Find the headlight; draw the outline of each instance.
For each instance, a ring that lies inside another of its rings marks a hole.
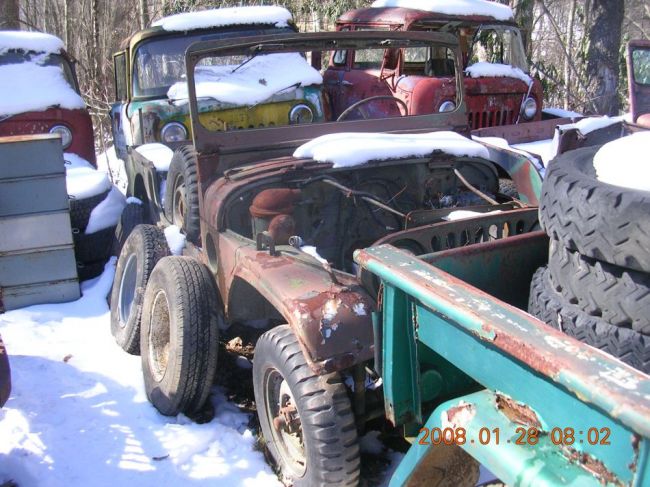
[[[178,142],[182,141],[187,140],[187,131],[184,125],[178,122],[170,122],[163,126],[161,133],[161,140],[166,143]]]
[[[299,104],[292,108],[289,114],[289,118],[290,124],[300,124],[309,123],[313,122],[314,117],[313,112],[310,107],[304,104]]]
[[[525,101],[522,107],[522,116],[527,120],[533,119],[536,113],[538,108],[537,103],[534,98],[528,97]]]
[[[440,113],[445,112],[450,112],[455,110],[456,108],[456,104],[452,101],[445,101],[440,105],[439,110]]]
[[[62,146],[64,150],[70,146],[72,142],[72,134],[71,130],[67,127],[63,125],[57,125],[52,127],[49,132],[50,134],[59,135],[61,139]]]

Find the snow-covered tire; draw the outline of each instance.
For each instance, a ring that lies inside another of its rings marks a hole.
[[[565,333],[593,347],[604,351],[637,369],[650,374],[650,338],[630,329],[621,328],[608,323],[601,318],[589,315],[567,301],[552,288],[547,268],[541,268],[535,274],[532,281],[528,309],[529,313],[553,327],[560,329]]]
[[[89,221],[92,210],[108,196],[109,192],[108,190],[97,195],[82,199],[70,198],[69,202],[71,223],[71,227],[80,231],[81,232],[85,231]]]
[[[140,354],[140,331],[143,299],[146,286],[150,276],[156,264],[164,257],[170,255],[168,245],[163,232],[154,225],[137,225],[128,237],[121,251],[117,262],[111,297],[111,331],[118,345],[127,353],[136,355]]]
[[[515,184],[511,179],[503,178],[499,178],[499,193],[505,196],[507,196],[515,199],[519,199],[520,197],[519,193]]]
[[[115,227],[110,227],[90,234],[86,234],[82,232],[73,233],[73,237],[75,252],[75,256],[78,263],[86,263],[102,261],[106,261],[112,252]]]
[[[106,260],[99,260],[101,261],[87,262],[77,262],[77,272],[78,278],[80,282],[87,280],[92,279],[101,275],[104,270],[106,264]]]
[[[630,270],[583,256],[577,252],[567,249],[559,242],[551,240],[549,259],[549,270],[551,282],[558,293],[562,294],[564,299],[577,306],[589,315],[599,317],[610,324],[625,328],[631,328],[644,335],[650,335],[650,274]]]
[[[190,416],[200,412],[209,395],[216,370],[218,345],[218,325],[222,309],[210,271],[203,265],[191,258],[171,256],[161,259],[152,272],[145,291],[141,324],[141,338],[140,347],[145,388],[148,399],[161,414],[172,416],[182,412]]]
[[[557,157],[549,167],[542,188],[540,211],[540,221],[549,236],[560,241],[567,247],[588,257],[627,268],[644,272],[650,271],[650,192],[629,189],[598,182],[592,160],[600,145],[571,151]]]
[[[197,164],[197,154],[192,146],[186,145],[178,148],[174,154],[169,169],[166,182],[164,205],[165,216],[173,224],[181,228],[190,242],[198,242],[200,234],[200,224]]]
[[[145,210],[143,204],[135,203],[128,203],[123,210],[115,232],[114,253],[118,256],[127,239],[135,227],[138,225],[146,223],[145,214]]]
[[[0,407],[4,406],[9,397],[11,390],[11,376],[8,355],[1,336],[0,337]]]
[[[348,394],[338,373],[315,375],[306,362],[297,339],[288,325],[281,325],[270,330],[260,337],[256,345],[253,363],[253,382],[259,420],[266,445],[285,480],[296,486],[342,486],[357,485],[360,473],[360,454],[356,426]],[[295,401],[291,422],[281,420],[279,414],[280,405],[287,407]]]

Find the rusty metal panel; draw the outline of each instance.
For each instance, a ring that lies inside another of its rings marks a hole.
[[[69,301],[79,298],[80,292],[77,277],[65,179],[65,169],[61,145],[58,137],[49,136],[0,137],[0,312],[33,304]]]

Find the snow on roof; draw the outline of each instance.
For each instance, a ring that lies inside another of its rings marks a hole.
[[[594,156],[593,163],[599,181],[613,185],[637,190],[650,191],[650,165],[644,155],[650,154],[650,131],[643,131],[617,139],[604,145]]]
[[[265,55],[259,55],[239,67],[235,65],[221,66],[200,66],[196,68],[195,75],[196,98],[211,98],[226,103],[251,106],[263,102],[272,96],[301,86],[320,85],[323,81],[321,74],[315,69],[298,53],[277,53]],[[188,89],[186,80],[174,84],[168,91],[167,95],[170,100],[183,100],[188,98]]]
[[[531,77],[519,68],[509,65],[494,63],[482,62],[478,62],[467,67],[465,72],[473,78],[488,77],[506,77],[519,79],[529,85],[532,81]]]
[[[341,133],[331,134],[319,137],[301,146],[292,155],[297,158],[311,158],[319,162],[333,163],[335,167],[348,167],[360,165],[371,161],[380,160],[399,159],[428,156],[437,151],[456,156],[463,156],[489,158],[489,153],[487,148],[454,132],[442,131],[423,134],[349,133]]]
[[[19,50],[35,52],[52,53],[59,53],[64,47],[63,41],[57,37],[49,34],[39,32],[17,31],[0,31],[0,54],[10,50]]]
[[[43,66],[35,62],[25,62],[25,63],[1,65],[0,70],[0,97],[0,115],[9,116],[32,111],[43,111],[53,106],[58,106],[65,109],[85,109],[85,103],[78,93],[73,89],[65,78],[62,69],[57,66]]]
[[[604,116],[598,116],[596,117],[589,117],[572,124],[559,125],[558,129],[562,131],[566,131],[574,128],[579,130],[584,136],[591,132],[625,121],[625,116],[612,117]]]
[[[251,25],[260,24],[273,25],[277,27],[286,27],[292,19],[292,15],[287,9],[277,6],[255,6],[251,7],[239,7],[215,9],[192,12],[182,13],[162,18],[152,23],[152,26],[160,26],[167,31],[187,31],[197,29],[238,25]]]
[[[439,14],[450,15],[469,16],[474,15],[491,17],[497,20],[505,21],[513,19],[514,16],[511,8],[507,6],[484,0],[457,0],[453,1],[447,0],[377,0],[372,3],[372,7],[400,7],[428,11]]]
[[[136,147],[135,150],[153,163],[157,171],[162,172],[167,172],[169,169],[173,155],[173,151],[168,147],[160,143],[149,143]]]

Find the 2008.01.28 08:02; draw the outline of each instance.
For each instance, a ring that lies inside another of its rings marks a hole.
[[[511,443],[519,445],[537,445],[541,436],[547,436],[554,445],[570,446],[574,444],[610,445],[609,437],[611,433],[610,429],[606,427],[600,428],[592,427],[585,430],[576,430],[571,427],[555,427],[548,431],[543,431],[533,427],[522,427],[515,428],[514,435],[510,435],[506,438],[502,437],[500,428],[491,429],[486,427],[480,428],[475,438],[469,437],[466,429],[462,427],[432,428],[421,428],[418,437],[418,442],[422,445],[437,445],[441,444],[450,445],[462,445],[466,443],[486,445],[498,445],[504,443]]]

